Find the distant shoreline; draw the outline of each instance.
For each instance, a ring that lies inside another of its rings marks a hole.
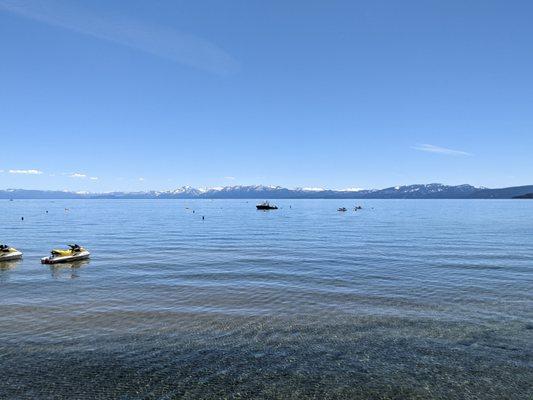
[[[528,199],[533,198],[533,185],[492,189],[475,187],[471,185],[460,185],[454,186],[439,184],[429,184],[425,185],[417,185],[399,186],[382,189],[335,190],[323,189],[289,189],[278,186],[233,186],[209,189],[198,189],[186,186],[175,190],[162,191],[97,193],[41,190],[11,189],[0,190],[0,199],[8,200],[13,199],[45,199],[49,200],[60,199],[239,199],[243,200],[322,199],[354,200],[377,199]]]
[[[526,194],[512,197],[514,198],[512,199],[533,199],[533,193],[528,193]]]

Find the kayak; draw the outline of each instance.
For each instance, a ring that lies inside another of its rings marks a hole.
[[[69,262],[88,259],[90,256],[90,252],[84,248],[77,245],[69,245],[70,249],[65,250],[59,249],[55,249],[51,251],[51,255],[49,257],[45,257],[41,259],[41,264],[53,264]]]

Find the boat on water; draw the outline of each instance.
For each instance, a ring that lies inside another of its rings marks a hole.
[[[256,205],[256,208],[259,210],[275,210],[279,208],[275,205],[271,204],[267,201],[264,202]]]
[[[90,256],[90,252],[84,248],[76,244],[68,245],[69,249],[55,249],[51,251],[51,255],[49,257],[45,257],[41,259],[41,264],[53,264],[69,262],[88,259]]]
[[[338,208],[338,211],[341,212],[346,212],[347,210],[347,208],[345,207],[342,207]]]
[[[22,258],[22,252],[21,252],[14,248],[6,245],[0,245],[0,262],[17,260]]]

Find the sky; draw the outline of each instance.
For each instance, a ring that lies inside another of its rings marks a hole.
[[[260,184],[289,187],[376,188],[418,183],[470,184],[493,187],[533,184],[533,1],[478,0],[266,1],[255,0],[151,1],[0,0],[0,189],[11,188],[88,191],[139,190],[164,190],[186,185],[201,187]]]

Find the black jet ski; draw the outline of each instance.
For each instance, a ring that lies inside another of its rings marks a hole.
[[[264,202],[256,205],[256,208],[259,210],[275,210],[279,208],[277,206],[272,204],[272,205],[267,201]]]

